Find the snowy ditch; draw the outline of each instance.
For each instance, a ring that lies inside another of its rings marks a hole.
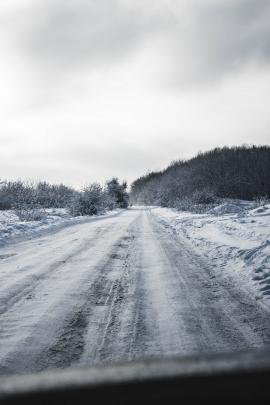
[[[222,271],[224,273],[232,276],[258,300],[270,307],[270,204],[257,207],[255,202],[228,200],[214,208],[203,214],[197,214],[189,212],[180,212],[172,209],[162,208],[152,208],[152,214],[158,217],[159,221],[173,229],[178,234],[187,239],[195,250],[207,257],[218,272]]]

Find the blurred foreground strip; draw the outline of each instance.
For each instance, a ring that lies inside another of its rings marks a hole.
[[[39,374],[7,377],[0,378],[0,404],[7,404],[73,404],[156,404],[214,404],[223,403],[254,404],[268,403],[270,380],[270,352],[251,352],[247,353],[228,354],[159,360],[151,360],[115,365],[86,368],[61,370],[44,372]]]

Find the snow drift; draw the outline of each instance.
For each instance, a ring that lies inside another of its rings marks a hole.
[[[80,216],[74,217],[69,214],[67,209],[54,208],[50,209],[46,209],[43,218],[37,221],[20,221],[17,215],[12,210],[0,211],[0,246],[1,246],[8,242],[17,240],[26,239],[57,231],[65,227],[94,220],[101,217],[105,217],[117,215],[122,210],[120,209],[109,211],[103,214],[87,216]]]
[[[252,202],[237,200],[227,200],[203,214],[196,214],[189,212],[179,212],[175,210],[166,208],[156,208],[152,209],[152,213],[162,222],[176,233],[187,238],[197,252],[204,255],[211,261],[217,272],[225,272],[229,275],[238,278],[239,284],[248,289],[257,299],[270,304],[270,204],[263,206],[256,206],[256,202]]]

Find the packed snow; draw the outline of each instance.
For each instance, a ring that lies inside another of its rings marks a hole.
[[[12,238],[0,248],[0,375],[35,372],[47,369],[127,361],[157,357],[259,349],[269,349],[270,335],[269,310],[242,288],[242,283],[223,275],[242,271],[240,267],[232,268],[226,263],[226,256],[233,263],[243,262],[248,266],[251,260],[264,261],[267,254],[257,249],[267,231],[265,226],[269,207],[256,209],[249,207],[241,209],[244,213],[222,214],[223,208],[215,209],[218,213],[197,215],[158,208],[140,207],[109,214],[69,226],[69,218],[62,218],[62,228],[55,232],[57,226],[38,231],[44,235],[14,243]],[[16,223],[16,217],[11,218],[10,212],[9,223]],[[36,230],[45,225],[36,223]],[[249,241],[245,248],[244,237]],[[30,225],[29,235],[34,235]],[[259,293],[265,298],[265,290]],[[202,257],[203,251],[208,257]],[[263,275],[262,271],[254,274]]]
[[[180,212],[172,209],[162,208],[153,208],[152,212],[162,222],[168,227],[172,228],[177,234],[182,236],[189,240],[194,250],[211,260],[212,265],[216,270],[216,272],[225,272],[238,280],[239,286],[245,288],[259,300],[269,306],[270,302],[270,204],[259,206],[255,202],[251,202],[238,200],[228,200],[202,214],[197,214],[190,212]]]
[[[53,208],[44,210],[44,214],[40,220],[30,221],[20,221],[16,213],[12,210],[0,211],[0,246],[4,245],[8,242],[12,242],[16,241],[44,235],[46,233],[54,232],[66,227],[77,224],[80,224],[100,218],[110,217],[118,214],[122,210],[120,209],[112,210],[102,214],[90,216],[71,216],[66,208]]]

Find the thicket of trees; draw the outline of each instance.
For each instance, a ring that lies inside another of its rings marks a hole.
[[[106,183],[105,188],[97,183],[90,184],[80,191],[75,190],[62,184],[58,185],[50,184],[46,182],[40,182],[36,184],[32,182],[14,181],[0,181],[0,210],[6,210],[13,209],[18,215],[21,220],[36,220],[42,218],[46,213],[46,208],[68,208],[71,214],[75,216],[82,215],[93,215],[104,211],[108,209],[123,208],[127,208],[128,204],[128,199],[127,186],[126,182],[120,183],[117,178],[113,178]]]
[[[187,209],[191,206],[208,204],[214,202],[219,198],[227,198],[251,200],[260,197],[270,198],[270,146],[242,146],[240,147],[231,147],[217,148],[204,153],[200,153],[194,158],[184,161],[177,161],[172,163],[168,168],[163,171],[150,173],[136,180],[131,186],[131,202],[136,204],[157,205],[182,209]]]
[[[118,178],[113,178],[107,182],[105,187],[101,187],[98,183],[93,183],[86,187],[80,192],[75,193],[72,199],[68,203],[68,207],[70,208],[72,215],[93,215],[106,210],[107,209],[111,210],[117,208],[128,208],[129,199],[127,191],[127,182],[120,184]]]
[[[184,161],[176,161],[163,171],[149,173],[135,181],[131,186],[130,196],[128,195],[126,182],[120,183],[117,178],[113,178],[106,183],[104,187],[96,183],[92,183],[80,191],[75,190],[62,184],[56,185],[45,182],[34,183],[19,181],[0,181],[0,210],[14,209],[21,220],[39,219],[46,214],[46,208],[68,208],[71,214],[75,216],[82,215],[93,215],[109,209],[129,207],[129,196],[132,204],[155,205],[185,209],[202,206],[215,202],[220,198],[230,198],[250,200],[260,198],[270,198],[270,146],[242,146],[240,147],[231,147],[217,148],[204,153],[200,153],[194,158]]]

